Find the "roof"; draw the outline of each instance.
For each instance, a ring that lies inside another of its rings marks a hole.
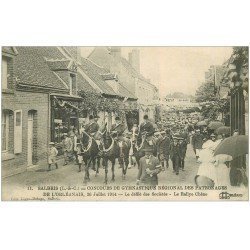
[[[47,62],[46,63],[46,58],[57,59],[65,59],[64,57],[56,47],[16,47],[18,52],[18,57],[17,55],[14,61],[15,69],[15,73],[18,80],[21,83],[29,85],[29,84],[47,87],[67,90],[65,84],[51,71]]]
[[[46,60],[50,69],[54,71],[57,70],[67,70],[71,61],[72,60],[66,59],[56,60],[52,59],[48,59]]]
[[[88,57],[90,59],[91,59],[104,67],[108,69],[110,69],[110,64],[114,62],[114,58],[111,54],[110,49],[109,47],[95,47]],[[120,62],[123,66],[133,77],[138,78],[154,87],[156,86],[152,84],[151,84],[149,80],[147,79],[140,73],[130,64],[128,60],[123,57],[119,57],[119,60]]]
[[[81,65],[78,66],[83,70],[85,74],[87,74],[90,79],[99,87],[104,94],[116,96],[117,94],[105,81],[102,76],[104,74],[108,74],[109,72],[108,70],[98,66],[89,60],[85,58],[81,58]]]
[[[19,54],[14,60],[16,71],[16,75],[20,83],[30,85],[34,85],[51,88],[60,89],[68,91],[67,84],[69,84],[69,73],[68,71],[72,65],[73,60],[65,57],[60,51],[57,47],[17,47]],[[80,90],[95,91],[88,82],[87,80],[82,77],[80,73],[77,72],[77,88]]]
[[[15,47],[9,46],[3,46],[2,49],[2,53],[4,53],[12,56],[16,56],[18,53]]]

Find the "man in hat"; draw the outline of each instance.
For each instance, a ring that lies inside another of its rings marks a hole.
[[[140,135],[147,134],[145,135],[151,136],[153,135],[155,131],[154,126],[149,120],[148,115],[144,115],[143,120],[144,121],[140,124],[139,131]]]
[[[174,135],[173,137],[173,141],[170,145],[170,156],[173,166],[173,172],[177,175],[179,174],[179,170],[181,165],[181,158],[180,149],[180,145],[178,141],[179,137],[178,135]]]
[[[121,140],[123,138],[121,138],[123,134],[126,130],[127,128],[123,122],[122,124],[120,117],[116,117],[115,120],[115,124],[112,124],[111,126],[110,133],[117,134],[118,138],[120,137]]]
[[[48,153],[48,171],[51,171],[51,164],[55,164],[56,168],[57,169],[58,169],[58,165],[57,162],[56,157],[58,153],[58,151],[55,146],[55,143],[54,142],[50,142],[49,144]]]
[[[160,131],[162,138],[160,142],[159,143],[159,159],[164,170],[165,170],[164,162],[165,163],[166,161],[166,168],[170,167],[169,166],[169,163],[170,147],[171,140],[169,134],[166,133],[166,131]]]
[[[62,146],[63,151],[64,155],[64,165],[67,165],[69,160],[69,158],[71,155],[73,147],[73,144],[71,138],[69,138],[67,133],[64,133],[63,137]]]
[[[202,151],[202,146],[204,141],[203,140],[204,138],[200,131],[200,129],[196,129],[195,132],[195,133],[192,137],[192,143],[193,149],[196,155],[196,162],[199,162],[199,156],[201,149]]]
[[[183,172],[184,170],[185,160],[187,148],[187,142],[186,138],[180,137],[179,139],[179,143],[180,159],[180,168]]]
[[[146,185],[154,186],[158,185],[158,176],[157,176],[161,171],[161,166],[158,159],[156,159],[158,158],[153,156],[153,149],[152,147],[148,147],[144,149],[145,155],[145,156],[140,159],[139,165],[139,169],[137,177],[137,185],[141,184]]]
[[[85,128],[85,132],[89,134],[90,136],[94,137],[98,130],[99,130],[99,126],[97,122],[96,120],[95,122],[93,115],[90,115],[89,118],[89,122],[90,123],[86,124]]]
[[[115,120],[115,124],[112,124],[110,131],[110,132],[118,141],[118,145],[120,149],[120,157],[123,153],[123,146],[125,142],[129,147],[130,145],[130,143],[128,139],[123,137],[124,132],[128,129],[127,128],[123,122],[122,124],[120,117],[116,117]]]

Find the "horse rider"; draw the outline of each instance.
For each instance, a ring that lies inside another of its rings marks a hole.
[[[144,115],[143,120],[143,122],[141,123],[139,128],[140,134],[144,134],[146,132],[150,134],[151,134],[151,137],[155,131],[153,123],[149,121],[148,115]]]
[[[125,131],[127,130],[127,126],[123,123],[121,121],[120,117],[117,116],[115,119],[115,124],[112,124],[111,126],[110,133],[116,137],[119,143],[119,147],[123,146],[122,145],[121,142],[128,142],[128,139],[123,136]]]
[[[145,136],[146,140],[148,141],[149,145],[153,145],[153,142],[152,137],[155,131],[155,129],[153,123],[149,121],[148,115],[144,115],[143,120],[144,120],[140,125],[139,129],[139,133],[140,137]]]
[[[85,132],[92,137],[94,137],[98,130],[99,130],[99,126],[97,122],[96,120],[95,122],[93,115],[90,115],[89,118],[89,122],[90,123],[86,124],[85,128]]]

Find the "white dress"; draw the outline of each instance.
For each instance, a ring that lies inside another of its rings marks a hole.
[[[215,166],[214,165],[215,160],[213,156],[214,141],[208,140],[203,144],[202,149],[200,152],[199,159],[201,162],[201,163],[198,170],[197,175],[202,176],[208,177],[210,179],[214,181],[216,180]]]
[[[220,186],[227,186],[227,187],[231,186],[230,181],[230,174],[229,176],[230,168],[224,163],[232,160],[232,156],[224,154],[220,154],[215,156],[215,172],[216,174],[215,185]]]

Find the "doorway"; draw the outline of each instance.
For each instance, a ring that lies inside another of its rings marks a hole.
[[[30,166],[33,165],[33,138],[34,133],[33,129],[34,117],[34,112],[30,111],[28,113],[28,133],[27,144],[28,142],[27,149],[27,162],[28,164],[26,165]]]

